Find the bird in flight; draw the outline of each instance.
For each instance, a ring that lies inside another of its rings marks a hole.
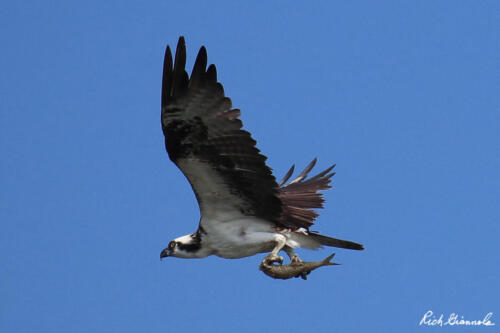
[[[266,158],[256,147],[256,142],[247,131],[243,130],[239,109],[232,108],[232,102],[224,93],[223,86],[217,80],[216,67],[212,64],[207,67],[207,54],[204,45],[200,48],[190,77],[185,70],[186,58],[185,40],[181,35],[173,60],[170,46],[165,49],[161,101],[161,123],[168,155],[187,178],[196,196],[201,216],[197,230],[193,233],[176,238],[161,252],[160,257],[201,258],[213,255],[225,258],[240,258],[262,253],[269,253],[264,262],[282,264],[283,258],[278,253],[283,250],[293,262],[302,262],[293,249],[298,248],[317,249],[323,246],[362,250],[363,246],[357,243],[325,236],[309,230],[318,214],[314,209],[323,207],[324,198],[318,191],[328,189],[334,165],[312,177],[307,176],[316,163],[315,158],[300,175],[287,183],[294,171],[294,165],[279,184],[266,164]]]

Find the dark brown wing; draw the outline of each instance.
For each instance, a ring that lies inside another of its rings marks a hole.
[[[278,186],[270,168],[265,163],[266,159],[255,146],[256,142],[247,131],[242,130],[242,122],[238,119],[240,111],[232,108],[231,100],[225,96],[222,85],[217,82],[216,68],[211,64],[207,69],[207,57],[205,46],[200,49],[190,78],[185,70],[186,52],[184,37],[179,37],[174,64],[169,46],[165,52],[163,75],[161,120],[167,152],[170,158],[181,170],[189,181],[199,202],[201,213],[206,216],[225,216],[229,220],[234,217],[234,213],[255,216],[279,224],[279,219],[282,214],[282,205],[278,195]]]
[[[293,173],[294,166],[289,170],[279,185],[280,186],[278,195],[283,204],[282,223],[286,222],[287,225],[292,225],[297,228],[302,227],[308,229],[314,222],[314,220],[319,214],[313,209],[318,208],[323,208],[323,195],[317,191],[330,189],[330,179],[335,173],[329,173],[336,165],[330,167],[311,178],[307,179],[307,176],[314,166],[317,160],[315,158],[304,170],[299,176],[286,185],[284,185]]]

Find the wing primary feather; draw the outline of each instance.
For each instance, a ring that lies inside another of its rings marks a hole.
[[[286,183],[291,176],[293,174],[295,165],[292,165],[292,166],[289,170],[285,175],[278,185],[278,187],[280,187],[284,184]]]
[[[194,65],[193,68],[190,80],[190,85],[195,85],[204,79],[203,78],[206,69],[207,63],[207,54],[206,49],[203,45],[199,51]]]
[[[322,177],[328,178],[333,177],[331,176],[335,175],[335,172],[328,174],[336,165],[337,164],[333,164],[333,165],[321,172],[315,176],[309,179],[308,181],[313,181],[319,178],[324,178]]]
[[[288,184],[289,185],[295,183],[300,182],[307,177],[308,174],[315,165],[317,161],[317,158],[314,158],[309,164],[301,173],[300,175]]]
[[[188,76],[185,70],[186,58],[186,50],[185,41],[183,35],[179,39],[176,50],[174,65],[173,74],[173,83],[170,92],[170,96],[175,97],[181,95],[187,88]]]
[[[171,92],[173,64],[172,55],[169,45],[168,44],[165,51],[164,60],[162,83],[161,104],[163,108],[166,104],[168,98],[168,94]]]
[[[214,64],[210,64],[207,70],[206,77],[208,82],[215,83],[217,82],[217,73],[216,68]]]

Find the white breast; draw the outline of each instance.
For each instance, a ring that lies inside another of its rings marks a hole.
[[[206,233],[203,237],[203,246],[209,246],[215,255],[225,258],[240,258],[254,255],[258,253],[269,252],[274,248],[273,237],[277,232],[270,223],[253,217],[240,216],[235,219],[228,220],[226,215],[220,219],[214,218],[202,218],[200,223]]]

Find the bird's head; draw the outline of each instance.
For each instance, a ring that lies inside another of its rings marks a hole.
[[[167,248],[163,249],[160,255],[160,258],[169,257],[169,256],[183,258],[198,258],[205,257],[210,254],[205,254],[202,248],[201,237],[196,233],[176,238],[169,243]]]

